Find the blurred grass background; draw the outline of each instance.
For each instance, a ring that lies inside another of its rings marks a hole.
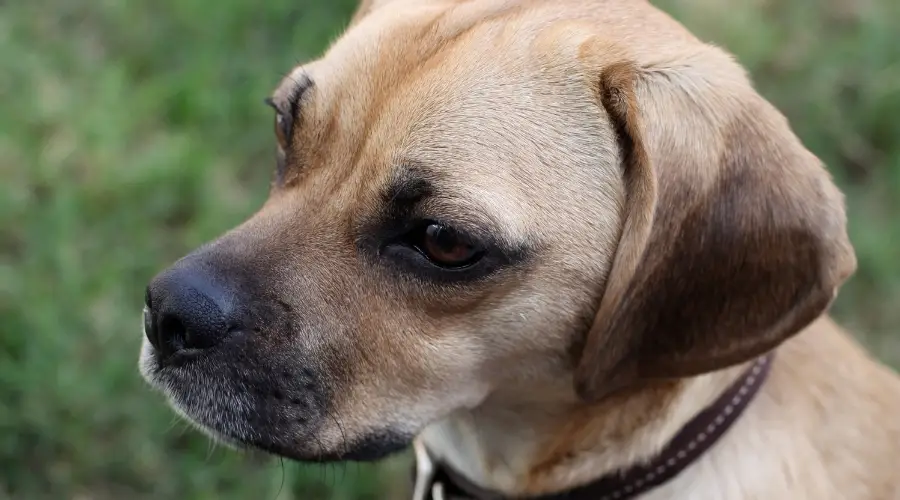
[[[301,466],[211,447],[207,439],[186,426],[141,382],[136,369],[143,287],[154,273],[190,249],[242,220],[262,201],[273,163],[272,117],[262,100],[291,65],[315,57],[341,32],[356,0],[153,0],[34,0],[0,2],[0,381],[0,499],[228,498],[348,500],[394,498],[407,486],[404,456],[381,465]],[[884,360],[900,366],[900,56],[900,4],[895,0],[662,0],[657,3],[705,39],[726,47],[749,69],[761,92],[785,112],[806,144],[826,162],[847,195],[859,271],[842,292],[833,312]]]

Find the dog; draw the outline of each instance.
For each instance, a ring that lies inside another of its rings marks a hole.
[[[829,307],[857,264],[847,233],[844,198],[819,160],[801,144],[783,115],[757,93],[741,65],[724,50],[701,42],[673,19],[643,0],[369,0],[361,2],[343,35],[318,59],[291,70],[267,101],[274,110],[275,166],[268,200],[248,220],[159,273],[147,287],[140,371],[181,414],[215,439],[301,461],[376,460],[415,445],[417,466],[416,498],[867,499],[900,499],[900,378],[875,360],[828,316]]]

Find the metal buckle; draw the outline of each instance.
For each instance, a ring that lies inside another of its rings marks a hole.
[[[442,484],[433,481],[435,473],[435,467],[422,442],[416,439],[413,444],[416,466],[415,483],[412,500],[445,500],[444,495],[444,489]]]
[[[444,493],[444,485],[439,482],[435,482],[432,487],[431,492],[432,500],[447,500]]]

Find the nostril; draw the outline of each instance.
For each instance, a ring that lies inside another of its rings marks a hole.
[[[226,282],[222,285],[224,278],[216,274],[209,275],[205,265],[183,262],[178,266],[171,268],[153,279],[145,294],[145,306],[144,325],[149,341],[164,358],[181,351],[193,351],[211,348],[232,334],[231,325],[238,323],[234,307],[233,288]]]
[[[167,345],[162,348],[169,352],[175,352],[181,350],[190,345],[188,337],[188,332],[183,323],[178,317],[170,315],[165,315],[160,319],[158,327],[160,339]]]
[[[158,349],[160,348],[160,343],[153,313],[149,306],[145,306],[143,310],[143,322],[144,332],[151,345]]]

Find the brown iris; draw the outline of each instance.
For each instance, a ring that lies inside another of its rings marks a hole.
[[[425,229],[419,249],[434,263],[444,267],[463,267],[473,262],[479,255],[479,249],[467,241],[458,233],[452,229],[436,223],[431,223]]]
[[[290,131],[289,130],[290,125],[287,118],[280,112],[276,112],[275,121],[275,132],[279,145],[283,149],[287,149],[289,144],[288,135]]]
[[[290,138],[292,130],[292,116],[285,114],[275,103],[271,97],[265,99],[264,102],[275,111],[274,127],[277,140],[279,145],[282,150],[286,150],[290,144]]]

